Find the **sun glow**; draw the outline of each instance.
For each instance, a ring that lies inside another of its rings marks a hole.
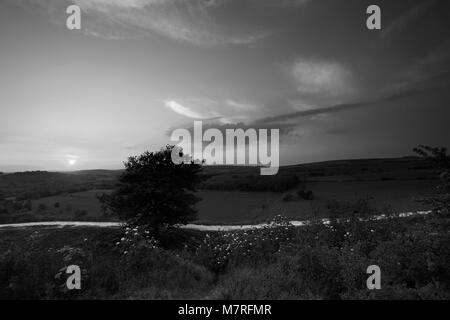
[[[77,162],[76,159],[70,159],[69,158],[68,163],[70,166],[74,166],[76,163]]]

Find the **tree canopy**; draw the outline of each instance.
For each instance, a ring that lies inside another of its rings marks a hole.
[[[125,164],[125,171],[119,180],[118,187],[112,194],[101,197],[104,208],[133,224],[147,225],[157,229],[163,225],[184,224],[195,219],[196,213],[194,205],[201,199],[194,195],[197,185],[204,179],[201,174],[202,166],[192,161],[175,164],[171,158],[171,154],[175,147],[169,145],[157,152],[146,152],[138,156],[129,157]]]

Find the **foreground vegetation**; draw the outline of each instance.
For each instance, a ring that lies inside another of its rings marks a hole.
[[[9,230],[0,230],[0,299],[237,299],[450,299],[450,259],[449,214],[435,213],[425,216],[363,221],[350,211],[349,218],[344,221],[333,220],[329,225],[314,223],[306,227],[296,228],[291,226],[280,217],[275,220],[272,228],[234,232],[206,233],[175,229],[165,230],[157,240],[148,231],[141,228],[115,229],[81,228]],[[74,263],[82,268],[82,289],[68,291],[65,285],[66,277],[65,268]],[[381,290],[366,290],[366,269],[371,263],[381,267]]]

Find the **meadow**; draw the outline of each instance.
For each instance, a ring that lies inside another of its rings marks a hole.
[[[411,181],[344,181],[340,182],[334,181],[310,182],[307,187],[314,192],[315,197],[311,200],[305,200],[294,196],[287,200],[287,195],[294,194],[296,190],[285,192],[253,192],[202,190],[197,193],[202,200],[197,204],[198,214],[195,223],[202,224],[254,224],[270,219],[279,214],[286,216],[293,220],[302,220],[328,216],[333,203],[341,201],[348,202],[359,200],[367,201],[373,207],[382,208],[386,211],[401,212],[424,210],[429,208],[417,201],[433,192],[435,180],[413,180]],[[98,197],[105,193],[111,193],[109,189],[95,189],[78,192],[67,193],[31,200],[31,211],[8,215],[4,223],[40,221],[117,221],[117,218],[103,213]]]
[[[259,176],[259,168],[230,166],[218,167],[204,167],[204,173],[208,178],[200,187],[198,195],[202,200],[197,204],[198,213],[196,223],[213,224],[244,224],[261,222],[280,214],[295,220],[300,220],[328,216],[333,202],[364,200],[372,206],[388,211],[399,212],[422,210],[429,209],[417,200],[433,193],[436,182],[436,176],[428,162],[415,158],[334,161],[322,163],[282,167],[276,176]],[[3,199],[15,194],[14,200],[2,204],[0,196],[0,223],[65,220],[88,221],[116,221],[115,217],[105,215],[98,200],[98,195],[111,192],[121,171],[93,170],[69,173],[34,172],[0,175],[0,194],[4,194]],[[311,198],[306,199],[298,194],[302,189],[311,193]]]
[[[207,233],[191,230],[167,229],[156,239],[140,228],[113,228],[109,229],[69,227],[0,230],[0,299],[450,299],[450,259],[449,214],[434,214],[425,216],[362,221],[355,215],[345,222],[333,220],[329,226],[319,223],[299,228],[291,227],[283,217],[276,217],[271,228],[244,231]],[[374,263],[382,269],[381,290],[368,290],[366,286],[366,267]],[[82,273],[81,290],[67,290],[65,269],[74,264],[80,266]]]

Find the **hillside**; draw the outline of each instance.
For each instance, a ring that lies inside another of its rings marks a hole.
[[[282,214],[295,219],[302,219],[320,216],[326,216],[349,203],[359,202],[363,206],[370,206],[378,209],[400,212],[427,209],[416,200],[431,193],[436,183],[435,174],[429,162],[413,157],[382,159],[343,160],[280,167],[279,173],[274,176],[260,176],[258,167],[220,166],[204,166],[204,174],[209,177],[200,187],[199,196],[203,199],[198,205],[198,222],[207,223],[252,223],[270,219],[277,214]],[[122,170],[88,170],[71,172],[25,172],[0,175],[0,223],[51,220],[71,220],[110,221],[116,218],[104,216],[97,197],[113,189]]]

